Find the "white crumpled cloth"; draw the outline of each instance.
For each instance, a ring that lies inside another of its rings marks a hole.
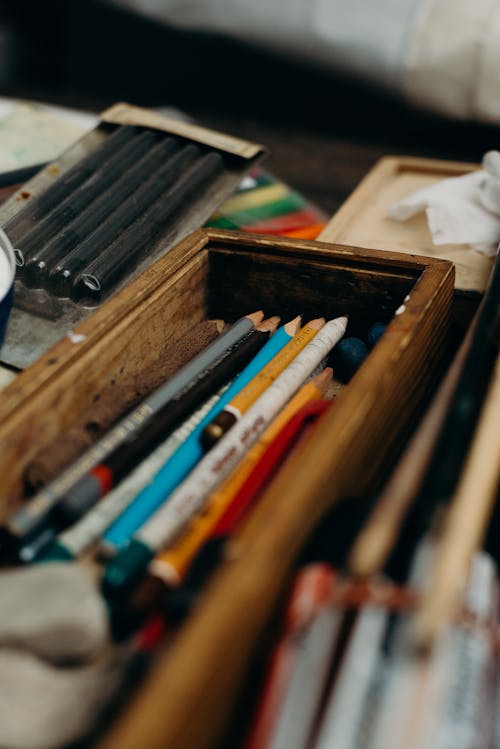
[[[111,643],[106,605],[86,571],[79,564],[53,562],[2,572],[0,578],[0,745],[4,749],[53,749],[79,738],[90,730],[108,701],[120,684],[126,665],[126,650]]]
[[[500,241],[500,151],[488,151],[483,158],[481,170],[459,177],[449,178],[429,187],[421,189],[390,206],[388,212],[393,219],[404,221],[421,212],[425,211],[434,244],[469,244],[473,249],[488,255],[493,256]]]

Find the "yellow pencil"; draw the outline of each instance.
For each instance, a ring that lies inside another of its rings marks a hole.
[[[331,380],[332,370],[328,368],[304,385],[283,409],[258,441],[248,452],[241,462],[220,487],[211,496],[202,513],[194,517],[186,529],[172,546],[156,556],[150,566],[150,571],[171,585],[180,583],[191,560],[209,536],[211,532],[259,460],[284,426],[305,404],[323,397]]]
[[[204,430],[201,437],[203,445],[208,448],[213,446],[250,407],[286,368],[314,337],[325,323],[325,318],[319,318],[311,321],[298,332],[296,332],[300,323],[300,317],[293,320],[285,326],[289,334],[294,336],[290,342],[236,395]]]

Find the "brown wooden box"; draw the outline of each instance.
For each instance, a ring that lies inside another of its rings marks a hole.
[[[407,253],[416,253],[436,258],[445,259],[455,262],[456,274],[456,291],[459,296],[477,298],[484,290],[492,267],[493,259],[470,249],[467,245],[434,245],[424,213],[420,214],[404,222],[395,221],[388,216],[388,209],[391,204],[422,188],[430,186],[448,178],[462,176],[479,168],[479,164],[402,156],[387,156],[378,161],[334,215],[320,235],[320,240],[332,242],[358,245],[369,248]]]
[[[345,496],[358,497],[380,478],[386,463],[400,446],[438,369],[446,346],[454,279],[454,267],[447,261],[314,242],[210,230],[191,235],[77,327],[78,343],[62,340],[2,392],[0,407],[0,465],[3,514],[13,509],[19,501],[22,471],[38,449],[72,424],[96,395],[115,380],[148,367],[160,345],[172,345],[197,321],[218,316],[228,320],[260,308],[285,320],[301,312],[305,318],[350,314],[348,334],[355,334],[377,319],[387,323],[389,328],[307,443],[300,465],[293,461],[270,487],[233,544],[231,559],[222,565],[191,619],[158,665],[130,709],[126,711],[104,744],[117,749],[202,748],[213,744],[221,732],[260,635],[269,618],[281,587],[308,536],[333,504]]]

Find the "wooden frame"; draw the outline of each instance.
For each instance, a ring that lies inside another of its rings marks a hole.
[[[3,481],[3,507],[10,510],[19,501],[23,468],[41,446],[69,427],[92,399],[127,373],[137,374],[151,362],[159,345],[172,345],[195,322],[207,317],[233,318],[261,307],[269,314],[316,316],[350,313],[350,332],[354,334],[376,318],[388,323],[387,331],[311,437],[299,466],[295,460],[273,483],[233,544],[232,558],[221,566],[202,602],[131,706],[102,745],[109,749],[208,748],[219,737],[257,643],[295,559],[315,526],[341,497],[359,497],[381,474],[384,464],[398,448],[436,371],[445,348],[453,291],[454,269],[447,261],[299,240],[208,230],[190,236],[75,329],[77,344],[65,338],[4,391],[0,410],[0,465]]]

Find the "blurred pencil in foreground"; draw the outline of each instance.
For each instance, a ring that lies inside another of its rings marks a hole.
[[[476,431],[458,487],[444,521],[444,527],[437,545],[436,560],[430,576],[430,581],[425,591],[421,609],[417,614],[414,635],[417,646],[424,649],[430,648],[440,631],[450,620],[460,603],[465,582],[475,551],[480,547],[497,498],[500,475],[500,442],[499,435],[500,413],[500,361],[499,357],[481,414],[480,422]]]

